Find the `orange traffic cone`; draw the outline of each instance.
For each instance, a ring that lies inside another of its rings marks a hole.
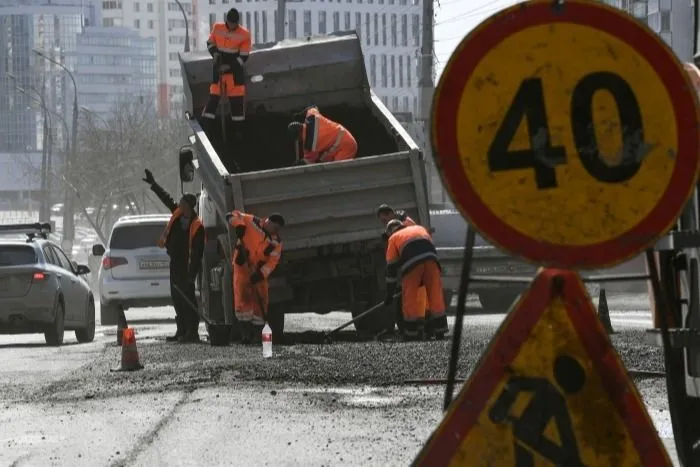
[[[122,346],[123,332],[127,327],[128,329],[128,324],[125,317],[124,309],[120,306],[118,316],[117,339],[117,346]]]
[[[135,333],[133,328],[127,328],[123,330],[122,339],[122,347],[121,366],[118,371],[133,371],[145,368],[140,363],[136,343]]]

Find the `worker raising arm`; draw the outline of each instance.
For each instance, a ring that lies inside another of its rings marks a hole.
[[[192,342],[199,342],[199,315],[196,307],[195,284],[196,278],[200,271],[202,256],[204,248],[204,229],[195,211],[197,200],[195,195],[187,193],[183,195],[177,205],[174,200],[155,180],[150,170],[146,169],[144,181],[150,185],[151,189],[172,213],[171,217],[157,245],[166,249],[170,259],[170,277],[171,297],[175,309],[177,330],[174,336],[166,338],[167,341]]]
[[[356,157],[358,148],[356,140],[350,132],[340,124],[329,119],[321,114],[316,106],[312,106],[305,110],[303,117],[303,123],[293,122],[288,125],[289,134],[295,145],[297,160],[307,164],[338,161],[354,159]]]
[[[235,210],[227,215],[227,220],[235,228],[237,240],[233,262],[233,274],[234,308],[236,317],[241,325],[242,339],[243,343],[259,343],[263,326],[266,320],[269,301],[268,292],[268,278],[280,261],[282,248],[281,239],[279,233],[285,224],[284,218],[279,214],[272,214],[265,219]],[[273,334],[278,331],[273,328]]]
[[[401,280],[404,339],[409,340],[419,340],[424,335],[442,339],[448,330],[440,268],[437,252],[428,231],[420,225],[403,226],[400,220],[394,219],[387,224],[386,233],[389,238],[386,254],[386,276],[387,288],[385,305],[391,305],[398,280]],[[428,306],[428,311],[419,305],[419,293],[422,286],[426,287]]]
[[[202,113],[202,118],[215,119],[217,110],[222,92],[228,97],[232,121],[245,121],[245,71],[244,66],[249,56],[251,49],[251,36],[249,30],[240,25],[240,15],[237,9],[233,8],[228,11],[225,23],[219,21],[213,25],[207,44],[208,49],[213,58],[213,75],[210,87],[210,98]]]

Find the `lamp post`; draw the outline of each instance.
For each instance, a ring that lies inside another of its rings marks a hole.
[[[71,151],[66,153],[64,164],[64,174],[66,181],[70,178],[70,168],[71,160],[75,159],[77,148],[78,107],[78,90],[76,81],[74,75],[65,65],[37,50],[33,48],[33,52],[42,58],[58,66],[66,72],[71,79],[74,89],[73,109],[71,135]],[[65,184],[64,201],[63,232],[63,248],[67,254],[72,255],[72,245],[74,238],[74,217],[73,196],[67,183]]]
[[[38,91],[35,87],[31,86],[30,90],[37,94],[41,108],[44,122],[42,152],[41,175],[40,174],[41,196],[39,214],[39,220],[42,221],[48,220],[50,216],[50,182],[49,177],[51,166],[52,126],[45,100],[45,86],[42,85],[42,92]],[[12,79],[15,86],[21,93],[31,98],[24,89],[20,86],[18,78],[12,73],[6,72],[7,76]]]
[[[181,0],[174,0],[177,5],[182,13],[183,16],[185,21],[185,41],[184,52],[189,52],[190,50],[189,32],[188,21],[187,15],[183,6],[180,1]]]

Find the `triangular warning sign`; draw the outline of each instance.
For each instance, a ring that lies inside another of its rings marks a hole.
[[[578,275],[571,271],[543,269],[509,314],[442,422],[414,462],[414,466],[535,466],[539,465],[578,466],[672,466],[671,462],[636,389],[597,318],[595,310]]]

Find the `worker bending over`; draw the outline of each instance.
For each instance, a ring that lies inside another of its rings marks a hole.
[[[305,110],[303,114],[303,122],[293,122],[288,125],[288,131],[295,144],[296,160],[307,164],[331,162],[354,159],[357,154],[357,142],[353,136],[346,128],[322,115],[315,105]]]
[[[448,330],[441,276],[441,270],[437,253],[429,232],[421,225],[403,226],[400,220],[394,219],[387,224],[386,231],[388,237],[386,278],[387,288],[385,302],[386,307],[392,303],[397,281],[401,279],[401,291],[403,318],[403,332],[405,340],[416,340],[433,335],[438,339],[442,339]],[[426,287],[427,295],[428,309],[419,305],[419,291],[422,286]]]
[[[167,337],[165,341],[194,342],[199,342],[199,316],[195,291],[195,284],[196,278],[201,268],[201,262],[204,249],[204,229],[195,211],[197,200],[196,195],[185,193],[177,205],[174,200],[155,180],[151,171],[146,168],[144,181],[150,185],[151,189],[172,213],[169,221],[158,242],[158,247],[165,248],[170,258],[170,277],[171,297],[176,315],[176,332],[174,336]]]
[[[249,30],[240,25],[240,15],[237,9],[233,8],[227,12],[225,23],[221,22],[214,23],[207,44],[208,49],[213,58],[213,75],[210,87],[210,98],[202,113],[202,118],[215,119],[217,110],[222,92],[228,97],[231,116],[232,121],[245,121],[245,71],[244,66],[249,56],[251,49],[251,36]]]
[[[233,283],[235,316],[241,325],[242,343],[260,343],[261,333],[266,321],[269,301],[268,296],[268,278],[280,261],[282,245],[279,233],[285,224],[284,218],[279,214],[272,214],[264,219],[239,211],[235,210],[227,215],[227,220],[235,229],[237,240],[233,261]]]

